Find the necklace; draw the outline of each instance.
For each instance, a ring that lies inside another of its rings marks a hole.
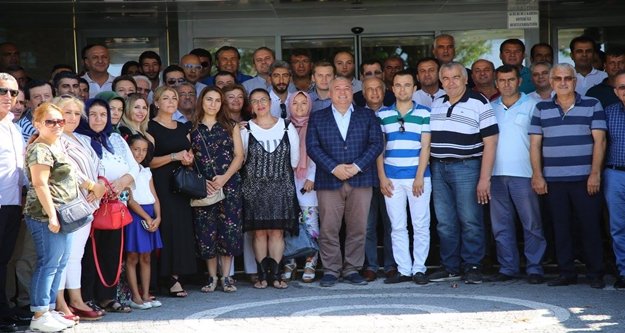
[[[173,122],[168,125],[165,124],[156,118],[153,118],[153,120],[160,124],[162,126],[169,129],[173,129],[177,128],[177,123],[176,125],[174,120]]]

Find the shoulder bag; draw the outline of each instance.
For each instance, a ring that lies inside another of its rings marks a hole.
[[[190,203],[191,207],[200,207],[209,206],[221,201],[225,198],[225,195],[222,188],[209,195],[207,195],[203,198],[199,199],[191,199]],[[207,155],[208,153],[208,148],[203,136],[201,132],[197,130],[204,145]],[[214,161],[209,154],[209,157],[214,173],[217,174],[215,168]],[[195,163],[199,174],[199,168],[194,158]]]

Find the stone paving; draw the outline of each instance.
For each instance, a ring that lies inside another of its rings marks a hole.
[[[149,310],[135,310],[129,314],[108,314],[99,322],[84,322],[64,332],[97,333],[137,333],[170,332],[174,333],[225,332],[358,332],[489,332],[547,332],[551,333],[599,331],[604,332],[625,332],[625,294],[610,287],[613,280],[605,278],[609,286],[602,290],[591,289],[583,280],[577,285],[565,287],[549,287],[545,284],[534,286],[521,280],[477,285],[466,285],[461,282],[432,283],[424,286],[407,283],[384,285],[381,278],[365,287],[340,283],[331,288],[322,288],[316,283],[308,284],[292,282],[287,290],[277,290],[270,287],[265,290],[256,290],[244,281],[238,282],[238,292],[229,294],[218,291],[208,294],[199,293],[199,286],[187,285],[189,296],[184,299],[160,297],[163,307]]]

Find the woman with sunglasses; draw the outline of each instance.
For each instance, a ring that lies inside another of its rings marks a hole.
[[[76,132],[88,136],[90,144],[100,159],[104,177],[110,182],[113,194],[121,199],[128,198],[128,188],[134,188],[134,182],[139,172],[139,166],[135,160],[130,149],[122,137],[112,131],[111,110],[108,103],[101,99],[95,98],[89,100],[85,103],[86,117],[82,118]],[[95,258],[91,242],[95,241],[98,263],[104,280],[108,284],[115,280],[120,259],[121,229],[117,230],[94,230],[93,237],[87,240],[83,262],[82,290],[84,299],[96,301],[97,305],[109,312],[119,312],[124,313],[131,312],[131,308],[119,302],[116,297],[117,284],[108,287],[96,273]]]
[[[74,326],[76,321],[64,318],[65,314],[48,310],[55,306],[57,292],[69,255],[73,234],[60,233],[60,224],[55,207],[75,199],[78,195],[77,178],[73,168],[63,151],[60,139],[65,123],[61,109],[54,105],[46,102],[37,107],[33,113],[33,124],[39,133],[28,147],[26,153],[27,176],[30,183],[25,204],[24,213],[26,224],[31,233],[37,255],[37,262],[31,281],[30,300],[31,304],[30,309],[34,314],[29,329],[45,332],[59,331]],[[91,184],[83,181],[82,188],[89,188]]]
[[[242,132],[243,143],[246,154],[246,160],[242,170],[243,185],[242,183],[244,215],[244,231],[253,231],[254,235],[253,245],[257,264],[258,280],[254,285],[255,288],[262,289],[267,287],[269,280],[276,289],[284,289],[288,287],[287,283],[282,279],[280,267],[284,250],[284,231],[298,234],[299,207],[296,196],[293,169],[297,167],[299,159],[299,136],[294,126],[283,119],[271,115],[271,100],[267,91],[261,88],[251,91],[250,100],[254,117]]]
[[[70,164],[74,167],[75,173],[80,182],[86,182],[90,185],[85,189],[81,189],[79,193],[83,200],[89,203],[94,212],[99,206],[99,201],[106,191],[104,184],[98,180],[100,160],[90,144],[90,138],[74,132],[84,115],[84,103],[72,95],[63,95],[53,99],[52,103],[61,108],[65,122],[61,143]],[[99,320],[103,314],[95,310],[84,302],[81,293],[82,260],[86,243],[91,229],[91,222],[81,228],[74,232],[70,247],[70,253],[66,268],[62,275],[56,301],[56,309],[68,315],[74,314],[85,320]],[[69,297],[69,305],[65,299],[65,289]]]

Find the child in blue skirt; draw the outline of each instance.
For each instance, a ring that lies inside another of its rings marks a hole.
[[[161,221],[160,204],[153,184],[151,170],[147,167],[153,155],[153,145],[141,134],[131,135],[127,140],[129,146],[135,159],[140,165],[140,171],[135,181],[135,187],[128,202],[133,218],[133,222],[125,227],[126,273],[127,281],[132,293],[130,304],[131,308],[144,310],[149,308],[161,306],[161,303],[149,294],[151,252],[163,247],[160,233],[158,229]],[[139,263],[140,270],[139,274],[142,288],[142,292],[139,291],[136,268]]]

